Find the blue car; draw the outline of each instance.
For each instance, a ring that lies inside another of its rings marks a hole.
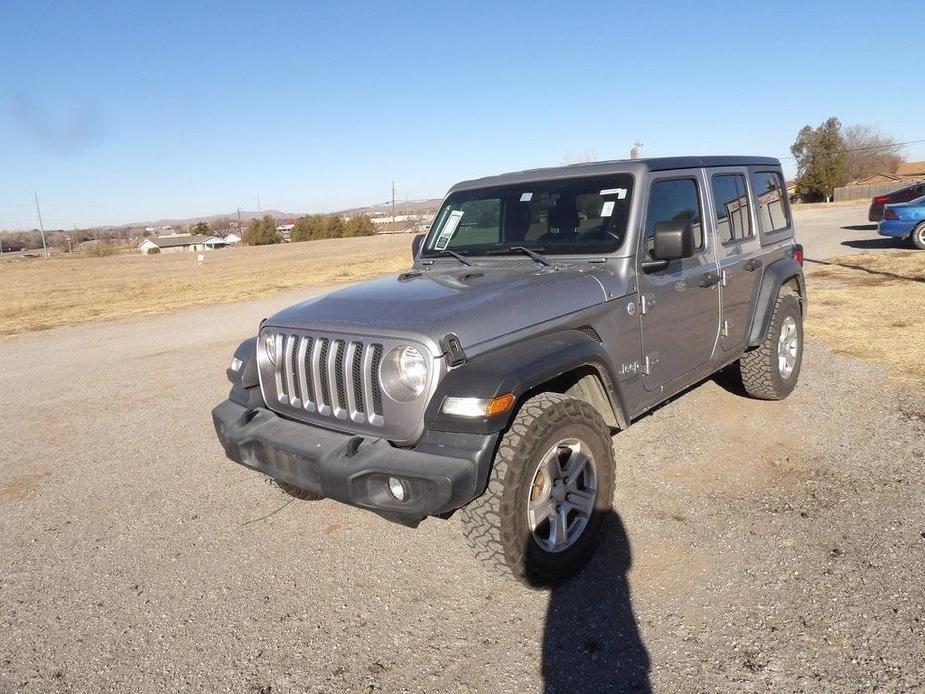
[[[913,245],[920,250],[925,250],[925,196],[921,196],[908,202],[889,204],[885,206],[883,217],[878,226],[878,233],[883,236],[906,238],[912,241]]]

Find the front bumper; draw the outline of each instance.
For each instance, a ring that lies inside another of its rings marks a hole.
[[[882,236],[904,238],[909,237],[916,225],[916,222],[910,222],[902,220],[881,220],[878,225],[878,234]]]
[[[414,525],[426,516],[446,514],[466,504],[484,490],[498,434],[478,434],[427,432],[413,449],[396,448],[383,439],[349,435],[286,419],[263,407],[250,408],[227,399],[212,410],[212,416],[218,437],[229,459],[276,479],[347,504],[371,510],[393,521]],[[398,502],[388,491],[388,477],[398,477],[405,483],[406,499]]]

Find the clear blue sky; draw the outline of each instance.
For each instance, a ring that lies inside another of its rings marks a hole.
[[[836,114],[845,124],[870,123],[903,140],[925,139],[925,98],[914,51],[925,24],[925,4],[918,0],[880,5],[868,2],[591,3],[262,3],[248,2],[68,3],[6,0],[0,14],[0,229],[36,226],[32,195],[39,192],[47,228],[119,223],[255,208],[258,193],[264,208],[319,212],[387,200],[391,181],[410,198],[439,197],[457,179],[562,162],[564,156],[592,150],[599,159],[625,158],[634,139],[644,142],[643,155],[752,153],[785,157],[799,128]],[[906,154],[925,159],[925,147],[916,144]]]

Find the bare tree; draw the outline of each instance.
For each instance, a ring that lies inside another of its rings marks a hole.
[[[893,173],[904,160],[902,153],[902,145],[893,137],[883,133],[873,126],[861,124],[846,127],[843,131],[843,137],[847,154],[847,175],[849,181],[855,181],[877,173]]]

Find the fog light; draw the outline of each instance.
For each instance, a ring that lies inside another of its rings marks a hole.
[[[389,491],[393,498],[400,502],[405,500],[407,493],[405,485],[401,479],[393,477],[389,477],[387,482]]]
[[[242,360],[236,357],[233,357],[230,364],[230,370],[236,372],[240,370],[243,364]]]

